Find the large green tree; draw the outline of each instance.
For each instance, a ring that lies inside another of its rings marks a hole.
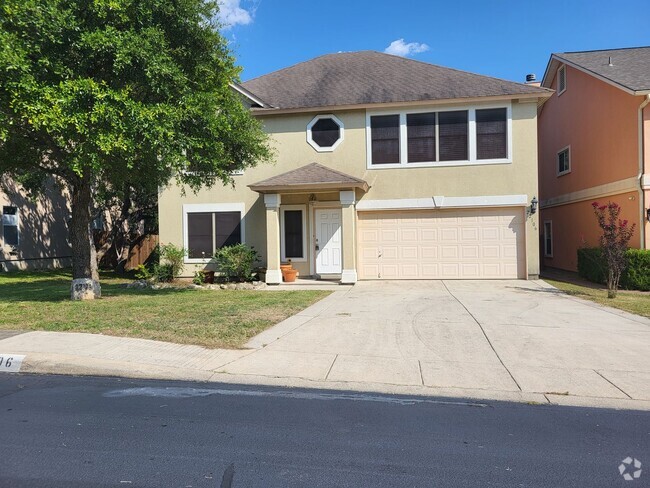
[[[73,279],[98,279],[90,227],[94,196],[130,186],[150,191],[175,180],[195,190],[218,183],[230,184],[232,172],[272,158],[265,134],[230,86],[240,73],[215,20],[218,13],[218,3],[201,0],[0,0],[0,173],[8,174],[35,191],[48,179],[54,178],[69,191],[71,205],[70,238],[73,250]]]

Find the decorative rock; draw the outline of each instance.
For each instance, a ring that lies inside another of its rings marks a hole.
[[[226,289],[231,290],[236,290],[237,288],[237,284],[233,283],[230,283],[226,284]]]
[[[223,290],[227,289],[227,288],[225,284],[221,284],[220,283],[219,288]]]
[[[101,288],[99,282],[93,280],[89,278],[83,278],[79,279],[73,279],[71,287],[71,300],[90,300],[101,297]]]
[[[145,289],[151,286],[150,285],[146,280],[138,280],[133,282],[126,285],[126,288],[133,289]]]

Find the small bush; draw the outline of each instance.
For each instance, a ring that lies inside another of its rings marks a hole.
[[[159,270],[164,267],[168,267],[172,277],[171,281],[179,276],[182,272],[184,268],[184,259],[187,254],[186,249],[170,244],[160,245],[160,257],[161,263],[158,267]],[[157,273],[159,277],[161,276]]]
[[[161,282],[172,282],[177,277],[174,273],[174,268],[172,264],[159,264],[154,267],[153,273],[157,280]]]
[[[646,291],[650,291],[650,250],[628,249],[625,254],[626,258],[626,266],[621,278],[621,287],[625,289]],[[599,248],[582,248],[578,250],[578,272],[580,276],[590,281],[603,284],[606,283],[606,263]]]
[[[140,264],[135,268],[134,273],[135,278],[141,280],[149,280],[153,278],[153,272],[146,266],[142,264]]]
[[[606,281],[607,271],[607,267],[600,248],[581,248],[577,250],[578,268],[578,274],[582,277],[592,282],[604,284]]]
[[[224,274],[229,281],[235,280],[240,281],[246,281],[251,279],[253,271],[254,265],[259,259],[259,253],[251,247],[249,247],[244,244],[237,244],[218,249],[215,253],[214,256],[220,271]]]
[[[203,271],[196,271],[192,280],[193,284],[198,285],[203,285],[205,282],[205,272]]]
[[[622,278],[622,286],[627,289],[632,289],[644,291],[650,291],[650,250],[628,249],[626,253],[627,265],[626,269]]]

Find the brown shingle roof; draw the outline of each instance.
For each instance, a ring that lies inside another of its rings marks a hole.
[[[391,55],[372,51],[329,54],[242,83],[243,87],[278,109],[291,109],[399,102],[502,96],[531,95],[547,96],[551,93],[546,89],[466,72]]]
[[[308,190],[329,190],[349,188],[360,188],[367,192],[368,187],[367,183],[363,180],[326,167],[317,163],[312,163],[305,166],[269,178],[248,186],[252,189],[261,193],[284,190],[285,191]]]
[[[559,65],[553,62],[554,58],[561,61],[566,61],[582,68],[587,71],[600,76],[634,92],[650,91],[650,47],[630,48],[591,51],[559,53],[553,54],[544,79],[544,85],[549,86]],[[611,58],[611,66],[609,62]]]

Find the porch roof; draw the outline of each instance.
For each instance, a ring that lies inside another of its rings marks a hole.
[[[253,190],[262,193],[298,192],[305,191],[318,191],[337,190],[357,188],[367,192],[369,186],[366,181],[332,169],[317,163],[312,163],[307,165],[255,183],[248,186]]]

